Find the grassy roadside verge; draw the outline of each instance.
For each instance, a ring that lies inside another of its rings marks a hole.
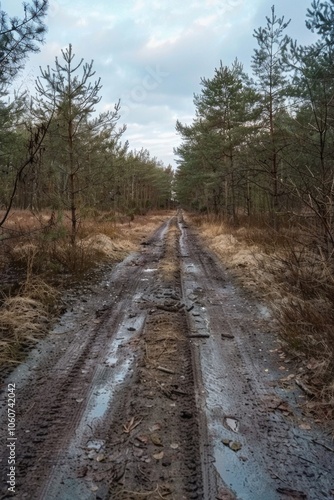
[[[334,271],[332,263],[309,245],[305,241],[303,233],[294,228],[283,229],[278,233],[267,227],[242,227],[234,228],[222,223],[209,222],[203,217],[188,215],[188,221],[196,226],[201,236],[206,243],[229,269],[243,287],[254,296],[266,302],[279,326],[280,335],[285,351],[294,362],[296,369],[296,382],[309,397],[307,409],[318,417],[325,419],[332,419],[334,414]]]
[[[107,213],[97,213],[92,216],[88,216],[81,222],[75,247],[69,242],[66,218],[60,218],[49,223],[51,215],[45,212],[38,215],[23,211],[13,212],[6,227],[2,232],[0,242],[0,367],[6,367],[20,363],[31,346],[48,332],[51,321],[59,315],[62,291],[88,278],[87,274],[106,265],[111,265],[122,260],[130,253],[138,249],[141,241],[157,228],[169,214],[165,213],[154,213],[143,216],[138,216],[132,221],[125,218],[117,222]]]

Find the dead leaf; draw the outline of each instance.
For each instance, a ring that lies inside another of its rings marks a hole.
[[[150,432],[154,432],[160,430],[161,430],[161,424],[157,423],[155,424],[149,428]]]
[[[100,454],[96,456],[96,461],[101,462],[105,460],[105,456],[104,454]]]
[[[307,423],[301,423],[299,426],[300,429],[305,430],[311,430],[311,425]]]
[[[162,451],[159,453],[157,453],[153,455],[153,459],[154,458],[157,460],[161,460],[164,456],[164,452]]]
[[[144,444],[147,444],[149,439],[148,436],[144,435],[140,435],[136,437],[137,440]]]
[[[289,416],[292,412],[291,413],[291,408],[289,406],[287,402],[282,401],[277,408],[278,410],[282,411],[285,416]]]
[[[134,423],[134,417],[132,417],[130,421],[126,424],[123,424],[123,428],[125,433],[130,433],[132,428],[132,426]]]
[[[179,448],[179,444],[175,443],[171,443],[170,446],[170,448],[174,449],[174,450]]]
[[[282,382],[288,382],[292,380],[295,376],[295,374],[290,374],[286,377],[279,380]]]
[[[159,435],[155,433],[152,433],[150,436],[152,443],[157,446],[163,446],[161,439]]]

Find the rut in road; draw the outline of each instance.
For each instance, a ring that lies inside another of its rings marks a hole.
[[[11,379],[17,381],[19,408],[17,415],[17,498],[30,498],[42,499],[91,498],[140,498],[146,493],[151,498],[203,498],[203,485],[201,467],[199,427],[195,401],[191,351],[187,333],[186,311],[182,302],[177,251],[179,231],[174,218],[162,226],[143,247],[142,251],[134,255],[121,264],[111,273],[107,291],[97,293],[87,305],[84,322],[68,314],[62,322],[76,328],[65,334],[54,333],[48,341],[55,344],[54,349],[46,342],[45,353],[41,347],[40,359],[28,374],[29,378],[20,376],[20,372],[12,374]],[[6,466],[2,474],[2,484],[5,485]],[[7,458],[5,453],[1,458],[4,464]]]
[[[221,264],[204,246],[180,215],[167,220],[143,245],[141,251],[131,255],[106,274],[101,282],[93,284],[64,315],[46,340],[40,343],[24,365],[13,372],[5,383],[15,383],[17,390],[16,435],[17,439],[16,486],[18,499],[77,500],[199,499],[210,500],[284,500],[295,498],[314,500],[333,498],[333,445],[324,431],[308,421],[296,401],[302,401],[301,394],[287,383],[280,384],[279,348],[273,333],[269,334],[270,318],[262,317],[256,302],[249,299],[235,286]],[[7,497],[6,405],[1,408],[1,461],[2,499]]]

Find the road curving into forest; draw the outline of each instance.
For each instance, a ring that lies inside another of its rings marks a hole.
[[[225,268],[208,249],[180,214],[165,221],[144,243],[141,249],[105,273],[101,281],[83,285],[77,294],[68,294],[66,311],[47,338],[38,344],[24,363],[9,375],[2,386],[1,429],[1,498],[11,497],[8,487],[8,437],[7,384],[15,384],[16,395],[15,450],[15,499],[72,500],[188,499],[225,500],[334,499],[334,445],[329,433],[303,413],[304,396],[293,382],[293,364],[282,361],[280,346],[272,329],[269,311],[237,286]]]

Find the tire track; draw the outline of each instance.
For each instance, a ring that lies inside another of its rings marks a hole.
[[[287,406],[285,413],[279,408],[285,393],[276,391],[273,384],[277,375],[272,337],[265,334],[270,323],[260,320],[256,304],[245,298],[233,284],[221,265],[187,226],[181,216],[167,221],[146,241],[141,250],[128,258],[107,275],[86,302],[77,302],[78,311],[85,303],[86,311],[67,312],[46,343],[45,354],[36,352],[33,358],[37,366],[26,375],[27,370],[13,372],[8,381],[18,383],[17,437],[18,443],[17,498],[43,500],[136,500],[141,499],[202,500],[285,500],[289,498],[330,499],[333,464],[330,444],[321,430],[306,431],[301,429],[298,411]],[[6,415],[4,407],[1,412],[1,444],[6,445]],[[2,467],[1,483],[5,485],[7,456],[5,451],[0,456]],[[6,487],[2,487],[2,499],[7,497]],[[315,443],[328,443],[327,449]]]
[[[323,429],[310,422],[304,430],[306,417],[296,403],[301,393],[296,389],[280,390],[278,381],[282,376],[276,334],[267,332],[273,329],[270,320],[261,317],[257,303],[248,298],[234,285],[220,262],[206,249],[204,244],[184,222],[181,215],[179,221],[182,233],[181,248],[183,266],[182,273],[188,309],[192,308],[189,317],[191,331],[208,334],[201,339],[192,340],[199,382],[205,394],[202,404],[206,414],[209,435],[214,457],[213,467],[223,484],[228,485],[237,497],[246,500],[274,500],[290,498],[306,498],[310,500],[329,499],[333,497],[333,455],[330,451],[331,443]],[[326,454],[317,443],[327,443],[328,449]],[[220,495],[225,498],[224,485]]]

